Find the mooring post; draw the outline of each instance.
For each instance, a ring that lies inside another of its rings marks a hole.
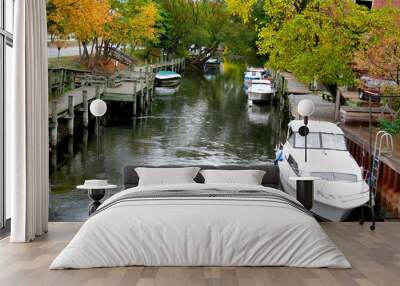
[[[74,97],[73,95],[69,95],[68,100],[68,135],[72,136],[74,131],[74,108],[73,101]]]
[[[150,100],[150,96],[149,91],[150,93],[149,88],[150,90],[149,83],[149,68],[147,64],[146,69],[145,77],[146,91],[146,104],[148,104]]]
[[[58,139],[58,121],[57,106],[57,102],[58,101],[54,100],[52,102],[52,110],[51,123],[50,137],[51,135],[50,143],[52,147],[55,147],[57,145]]]
[[[151,80],[150,84],[151,88],[150,99],[152,102],[154,99],[154,75],[152,74],[150,78],[150,82]]]
[[[144,110],[144,108],[147,103],[145,102],[144,85],[143,71],[144,70],[140,69],[140,85],[141,101],[141,109]]]
[[[86,90],[82,90],[82,94],[83,108],[83,125],[86,129],[88,127],[89,123],[89,116],[88,99],[87,90],[85,89]]]
[[[74,141],[73,137],[69,137],[68,140],[68,153],[70,157],[73,157],[74,153]]]
[[[52,148],[50,154],[49,153],[50,157],[50,168],[51,168],[53,172],[52,173],[56,172],[57,168],[57,152],[56,148]]]
[[[97,85],[96,84],[95,91],[95,95],[96,99],[100,99],[100,87]]]
[[[137,112],[137,84],[136,80],[134,80],[133,85],[133,116],[136,116]]]
[[[59,94],[62,95],[64,90],[64,69],[61,69],[60,78],[59,85],[60,83],[59,90]]]
[[[143,104],[144,106],[143,101],[144,101],[143,94],[142,80],[143,79],[139,78],[139,84],[138,97],[139,103],[138,101],[138,106],[141,112],[142,110],[143,112]]]
[[[75,89],[75,75],[74,77],[71,73],[71,79],[70,86],[71,90]]]

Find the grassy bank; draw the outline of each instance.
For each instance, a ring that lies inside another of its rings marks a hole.
[[[48,60],[49,68],[65,68],[83,70],[88,70],[86,65],[80,62],[79,60],[79,56],[66,56],[68,57],[50,58]]]

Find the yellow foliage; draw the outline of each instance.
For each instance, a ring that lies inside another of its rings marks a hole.
[[[251,10],[254,5],[257,1],[255,0],[226,0],[228,11],[232,14],[241,17],[246,24],[249,20],[250,14],[251,14]]]
[[[74,34],[77,39],[83,42],[89,41],[94,37],[101,37],[105,35],[105,25],[112,20],[112,16],[110,12],[110,6],[107,0],[51,0],[51,2],[54,7],[54,12],[49,15],[49,19],[55,22],[63,29],[62,34]]]

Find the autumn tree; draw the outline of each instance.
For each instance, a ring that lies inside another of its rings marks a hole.
[[[73,34],[79,43],[81,59],[88,63],[89,67],[93,67],[99,60],[108,60],[109,52],[110,47],[132,46],[141,44],[147,40],[155,40],[157,36],[155,25],[158,15],[157,7],[153,1],[149,0],[50,0],[48,3],[48,21],[49,31],[56,34],[63,35]]]
[[[82,46],[83,50],[81,53],[81,59],[88,62],[93,52],[93,45],[90,53],[88,47],[90,42],[92,42],[96,39],[105,35],[105,25],[111,22],[112,17],[110,13],[110,6],[107,0],[52,0],[47,4],[53,7],[52,12],[48,16],[49,21],[53,22],[58,27],[62,28],[56,31],[65,35],[73,34]]]
[[[158,36],[158,32],[156,28],[156,22],[160,19],[160,14],[156,3],[152,1],[140,0],[111,0],[111,9],[114,16],[108,28],[108,34],[105,40],[104,46],[107,54],[107,48],[110,46],[120,47],[121,46],[125,48],[127,46],[133,47],[144,44],[148,41],[156,41]]]
[[[400,9],[391,7],[385,8],[373,11],[372,16],[374,19],[374,26],[369,31],[364,40],[362,48],[356,53],[355,60],[356,68],[371,76],[382,79],[392,80],[400,86]]]

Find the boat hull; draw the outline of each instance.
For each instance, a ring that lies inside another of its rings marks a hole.
[[[346,220],[354,208],[347,209],[333,206],[325,204],[315,199],[313,205],[311,212],[321,219],[325,221],[338,222]],[[281,177],[281,186],[283,191],[296,198],[296,189],[291,184]]]
[[[173,78],[169,79],[156,79],[156,86],[165,87],[174,87],[180,84],[181,80],[181,78]]]
[[[208,63],[204,64],[204,70],[218,70],[220,67],[220,63]]]
[[[268,102],[272,100],[273,96],[273,93],[268,92],[264,93],[261,93],[248,91],[248,99],[254,101],[264,101]]]

